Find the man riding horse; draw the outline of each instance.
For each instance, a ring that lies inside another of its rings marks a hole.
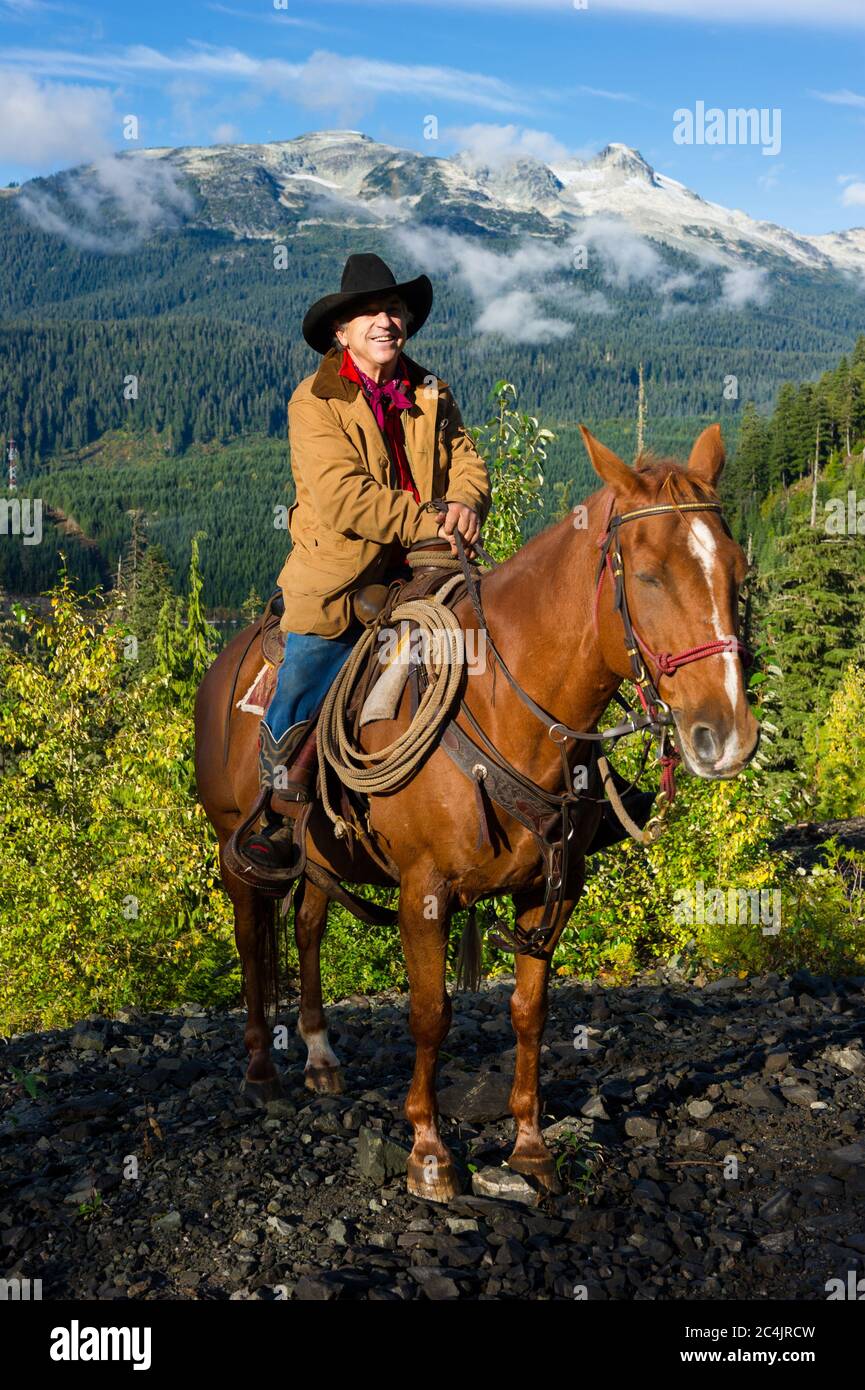
[[[261,827],[244,842],[246,857],[269,868],[289,871],[295,859],[294,829],[304,805],[309,804],[316,773],[314,722],[327,690],[364,629],[352,609],[352,595],[363,586],[405,574],[405,549],[418,541],[447,539],[456,554],[455,530],[461,534],[470,557],[492,501],[487,469],[465,428],[448,384],[403,353],[404,343],[422,327],[432,307],[433,287],[426,274],[401,284],[376,254],[353,254],[345,262],[340,291],[318,300],[304,317],[303,338],[324,358],[317,371],[301,382],[288,403],[289,432],[296,499],[288,514],[292,548],[278,579],[284,600],[285,648],[273,697],[260,725],[259,756],[261,786],[278,792],[280,811],[268,804]],[[447,502],[446,515],[432,506],[435,498]]]

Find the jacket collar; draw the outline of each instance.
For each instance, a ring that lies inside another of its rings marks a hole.
[[[359,385],[348,378],[339,375],[339,369],[342,359],[342,351],[332,347],[325,355],[315,375],[311,389],[313,395],[323,399],[335,397],[350,402],[355,400],[360,390]],[[447,390],[447,383],[418,364],[403,351],[402,356],[406,369],[406,375],[414,388],[428,384],[430,377],[434,377],[439,392]]]

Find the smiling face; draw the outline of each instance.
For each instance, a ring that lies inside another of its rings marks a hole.
[[[748,571],[745,556],[716,510],[657,514],[623,523],[620,534],[626,600],[635,632],[653,657],[678,654],[738,636],[738,593]],[[665,675],[646,650],[642,657],[660,695],[673,713],[684,763],[695,774],[708,779],[730,778],[742,770],[753,757],[759,740],[759,728],[747,700],[740,656],[734,651],[714,651]],[[723,465],[724,451],[718,426],[701,434],[692,452],[687,472],[673,463],[648,462],[632,470],[585,431],[584,437],[594,468],[614,492],[616,515],[646,507],[718,501],[714,489]],[[607,595],[607,619],[603,627],[604,656],[612,671],[625,677],[632,675],[621,622]]]
[[[393,374],[401,351],[406,341],[408,316],[406,307],[398,294],[387,294],[369,300],[350,319],[335,325],[335,337],[342,347],[347,347],[358,366],[376,381],[387,381]]]

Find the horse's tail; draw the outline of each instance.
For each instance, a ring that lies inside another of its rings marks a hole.
[[[482,934],[477,921],[476,907],[472,906],[469,910],[461,936],[457,954],[455,977],[455,985],[457,989],[475,992],[479,989],[483,975],[483,947]]]
[[[295,913],[300,909],[303,893],[303,880],[297,880],[283,899],[261,893],[256,893],[255,910],[255,926],[259,941],[259,963],[263,1008],[268,1025],[272,1028],[275,1024],[283,991],[291,973],[290,956],[290,927],[292,919],[289,914],[293,889]],[[248,1003],[244,978],[244,1003]]]

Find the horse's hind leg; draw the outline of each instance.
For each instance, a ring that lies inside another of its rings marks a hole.
[[[277,1097],[281,1091],[280,1081],[271,1056],[272,1031],[267,1019],[268,1008],[275,1012],[278,1005],[278,961],[274,903],[240,880],[223,867],[223,882],[233,903],[235,923],[235,940],[241,961],[247,1017],[244,1039],[249,1058],[245,1081],[247,1093],[261,1102]]]
[[[323,891],[307,880],[298,885],[295,898],[295,935],[299,956],[301,995],[297,1032],[307,1045],[308,1053],[305,1069],[305,1085],[319,1093],[338,1093],[343,1090],[339,1061],[329,1042],[326,1016],[323,1009],[320,964],[320,950],[327,919],[328,897]]]
[[[414,1074],[405,1105],[405,1113],[414,1130],[414,1142],[407,1166],[407,1187],[412,1196],[446,1202],[459,1193],[460,1188],[453,1160],[439,1133],[435,1085],[438,1051],[450,1027],[451,1005],[445,986],[445,975],[450,903],[443,892],[424,896],[415,886],[404,881],[400,891],[399,923],[410,988],[410,1027],[416,1046]],[[433,902],[436,908],[434,915],[428,916],[426,909]]]
[[[553,1156],[547,1147],[540,1130],[540,1100],[539,1079],[540,1048],[547,1015],[547,996],[551,959],[555,944],[573,908],[573,901],[565,901],[559,927],[543,959],[522,955],[516,955],[515,968],[516,985],[511,1000],[511,1017],[516,1040],[516,1051],[514,1081],[510,1096],[510,1108],[516,1122],[516,1141],[507,1164],[516,1171],[535,1178],[548,1191],[561,1191]],[[538,926],[542,917],[542,906],[521,907],[523,902],[514,895],[518,924],[528,931]]]

